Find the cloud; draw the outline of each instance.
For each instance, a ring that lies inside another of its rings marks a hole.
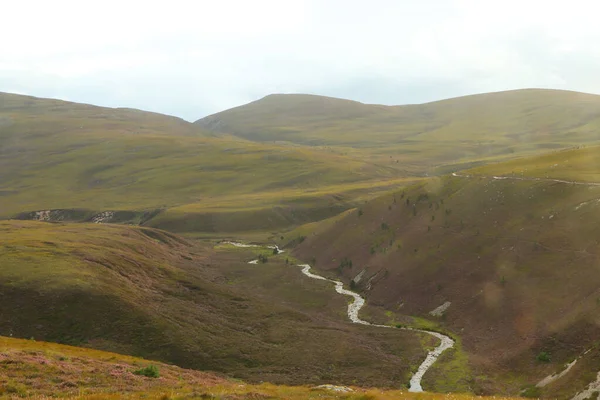
[[[191,1],[107,1],[98,3],[58,0],[52,2],[34,1],[6,4],[0,34],[4,38],[0,48],[0,90],[59,98],[110,106],[127,106],[176,115],[191,120],[277,92],[306,92],[347,98],[372,103],[392,104],[415,103],[474,93],[526,87],[551,87],[600,93],[600,83],[595,76],[600,64],[600,28],[594,21],[600,6],[593,1],[573,0],[568,3],[548,1],[513,1],[435,0],[424,2],[386,0],[360,1],[277,1],[273,0],[201,2]]]

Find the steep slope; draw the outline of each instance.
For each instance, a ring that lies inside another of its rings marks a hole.
[[[0,93],[0,217],[10,217],[22,213],[21,218],[31,218],[35,211],[60,210],[46,215],[66,220],[92,220],[96,216],[105,221],[145,223],[163,211],[177,207],[172,213],[164,213],[154,226],[165,226],[173,230],[214,232],[223,229],[234,231],[251,230],[258,221],[268,228],[286,226],[330,216],[349,207],[357,196],[384,189],[395,182],[399,175],[393,169],[326,151],[309,148],[259,144],[235,138],[213,138],[197,126],[174,117],[128,109],[112,109],[46,99]],[[118,214],[113,218],[101,214],[107,211]],[[261,215],[261,222],[251,217],[255,214]],[[233,221],[224,227],[222,220]]]
[[[0,335],[51,341],[123,353],[177,364],[184,367],[224,372],[231,376],[250,380],[297,384],[338,382],[344,384],[401,388],[409,380],[412,366],[418,366],[426,354],[418,335],[393,329],[382,332],[375,328],[351,325],[345,320],[346,299],[338,295],[326,284],[321,285],[302,275],[299,268],[287,265],[284,256],[269,256],[269,263],[249,266],[247,260],[257,257],[253,250],[224,245],[214,247],[204,244],[192,243],[164,231],[115,225],[62,224],[27,221],[0,222]]]
[[[464,163],[531,153],[538,151],[598,141],[597,129],[600,125],[600,96],[566,91],[531,89],[468,96],[419,105],[392,106],[370,105],[338,99],[308,95],[271,95],[250,104],[215,114],[196,121],[196,125],[218,132],[230,133],[253,140],[266,141],[282,141],[319,146],[350,147],[359,148],[345,150],[395,165],[397,159],[402,168],[415,172],[436,172],[435,167],[445,164]]]
[[[497,392],[519,394],[523,388],[552,397],[569,398],[593,381],[598,371],[593,362],[600,356],[597,344],[600,327],[597,311],[600,297],[600,230],[596,222],[600,216],[600,186],[552,181],[554,170],[546,170],[547,178],[535,180],[535,176],[516,179],[498,179],[499,172],[487,175],[483,172],[510,171],[519,164],[515,161],[465,172],[463,176],[448,176],[434,179],[377,199],[339,218],[286,234],[284,240],[299,243],[294,253],[301,259],[315,259],[317,268],[343,278],[364,292],[369,304],[383,307],[396,315],[413,315],[432,320],[460,336],[477,379],[475,386],[483,393]],[[596,148],[559,152],[552,155],[519,161],[524,165],[544,166],[552,158],[557,177],[565,177],[558,166],[567,165],[594,167],[584,160],[600,156],[600,149]],[[532,387],[544,377],[562,370],[564,364],[581,356],[581,360],[563,379],[543,388]],[[438,313],[444,317],[434,317],[429,313],[445,304],[447,309]],[[566,168],[571,178],[576,177],[578,167]]]

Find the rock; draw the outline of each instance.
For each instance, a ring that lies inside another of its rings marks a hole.
[[[316,390],[328,390],[340,393],[346,393],[353,392],[354,390],[348,387],[344,386],[339,386],[328,384],[322,384],[311,389]]]

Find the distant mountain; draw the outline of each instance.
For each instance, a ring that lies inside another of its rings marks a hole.
[[[351,101],[312,95],[280,94],[271,95],[257,101],[203,118],[194,123],[200,127],[217,132],[225,132],[256,141],[284,141],[307,145],[357,147],[372,156],[391,157],[406,165],[417,165],[422,171],[446,164],[460,163],[467,161],[498,159],[598,141],[600,125],[600,96],[567,91],[538,89],[521,90],[475,95],[416,105],[394,106],[369,105]]]

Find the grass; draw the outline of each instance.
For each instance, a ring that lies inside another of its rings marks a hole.
[[[345,313],[347,299],[334,291],[331,284],[315,281],[303,276],[297,266],[284,263],[289,254],[273,255],[270,250],[267,264],[247,264],[265,249],[240,249],[222,245],[189,241],[169,233],[153,229],[112,225],[49,223],[26,221],[2,221],[0,225],[0,292],[3,300],[0,304],[0,334],[125,353],[196,369],[216,371],[253,382],[266,381],[281,384],[305,384],[334,383],[397,388],[407,380],[411,365],[418,364],[425,354],[417,339],[409,333],[358,326],[348,323]]]
[[[474,399],[470,396],[457,394],[447,395],[427,393],[413,394],[400,391],[391,391],[354,387],[354,392],[346,395],[307,386],[287,386],[268,384],[250,384],[204,372],[189,370],[166,364],[156,364],[162,374],[158,380],[134,374],[137,368],[148,364],[147,360],[117,354],[50,343],[10,338],[0,336],[0,398],[26,397],[35,399],[58,398],[90,400],[95,399],[224,399],[311,399],[315,398],[356,400],[363,399],[413,399],[430,400],[449,399],[461,400]]]
[[[456,169],[463,169],[476,162],[487,162],[598,141],[597,130],[600,124],[596,109],[600,101],[598,96],[566,91],[540,90],[519,90],[470,96],[417,105],[395,106],[368,105],[345,100],[309,95],[272,95],[247,105],[224,111],[197,121],[198,125],[206,129],[230,133],[249,139],[262,142],[281,141],[326,148],[334,154],[342,154],[369,159],[385,165],[409,171],[413,174],[431,173],[445,170],[440,166],[449,165]]]
[[[476,168],[468,172],[480,175],[497,175],[521,177],[548,178],[585,182],[600,182],[600,164],[599,159],[600,151],[600,147],[596,146],[587,147],[563,150],[550,153],[535,157],[521,158],[508,162]]]
[[[595,96],[556,91],[517,91],[455,99],[418,106],[384,107],[313,96],[272,96],[258,102],[219,114],[204,121],[219,119],[228,132],[213,133],[201,126],[215,127],[213,123],[191,124],[177,118],[127,109],[114,109],[0,93],[2,157],[0,161],[0,218],[17,216],[31,219],[30,211],[64,210],[55,218],[82,222],[103,211],[120,212],[113,222],[147,225],[196,236],[217,237],[233,233],[274,232],[334,216],[378,195],[410,184],[424,176],[480,164],[596,140]]]
[[[451,305],[439,321],[440,327],[461,339],[462,350],[438,366],[442,368],[459,359],[458,371],[472,371],[473,381],[456,378],[477,393],[502,393],[518,395],[524,386],[533,385],[578,355],[593,343],[598,332],[597,302],[600,279],[596,269],[600,249],[597,239],[600,234],[596,221],[600,218],[600,188],[541,181],[494,180],[489,177],[511,169],[516,160],[468,171],[477,175],[472,178],[444,177],[429,179],[397,192],[379,197],[361,205],[362,215],[352,210],[339,218],[310,226],[315,235],[300,228],[284,237],[293,239],[298,231],[306,238],[292,252],[300,260],[318,256],[320,270],[348,282],[360,272],[366,270],[358,287],[367,295],[369,303],[398,314],[427,318],[429,312],[449,300]],[[524,164],[546,165],[560,157],[565,157],[590,170],[594,168],[586,162],[598,150],[586,147],[520,161]],[[568,381],[580,383],[580,375],[598,372],[587,364],[586,369],[573,371]],[[353,261],[353,267],[341,270],[337,267],[344,256]],[[544,363],[535,360],[540,351],[552,354],[550,362]],[[575,386],[567,383],[562,392],[574,395]],[[444,381],[429,382],[443,389]],[[404,324],[411,323],[395,316],[395,321]],[[382,222],[390,228],[382,231]]]
[[[85,220],[102,211],[129,211],[118,222],[141,223],[160,215],[155,225],[178,231],[215,232],[210,220],[231,222],[216,222],[217,230],[239,231],[286,227],[331,216],[350,207],[356,201],[404,183],[407,175],[387,166],[383,166],[368,160],[331,153],[326,150],[304,146],[257,143],[225,135],[214,136],[195,125],[173,117],[133,110],[113,109],[0,93],[2,157],[0,161],[0,217],[4,218],[32,211],[47,210],[67,210],[60,218],[67,220]],[[253,228],[262,223],[265,227]]]

